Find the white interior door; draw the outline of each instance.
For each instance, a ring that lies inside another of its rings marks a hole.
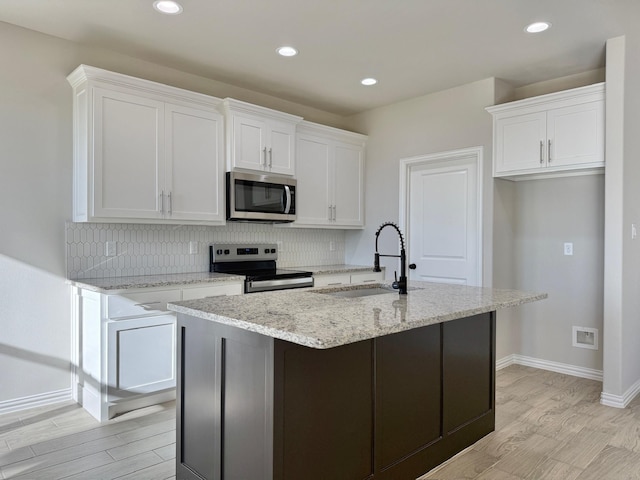
[[[412,159],[406,163],[406,194],[405,230],[407,234],[409,263],[416,263],[416,270],[410,270],[410,279],[416,280],[465,285],[481,285],[481,182],[481,150],[477,149],[470,153],[463,151],[453,152]]]

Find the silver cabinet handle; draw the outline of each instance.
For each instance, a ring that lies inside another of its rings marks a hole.
[[[328,208],[329,210],[328,220],[331,221],[332,219],[332,207],[330,204]]]
[[[269,167],[272,167],[273,154],[272,153],[272,148],[269,148]]]
[[[549,138],[548,143],[548,161],[550,164],[552,160],[551,151],[551,141]]]
[[[160,194],[160,212],[163,213],[164,213],[164,191],[162,190]]]
[[[331,208],[333,208],[333,221],[336,221],[336,207],[335,205]]]
[[[267,154],[267,148],[266,145],[263,149],[263,162],[261,162],[261,166],[262,165],[266,166],[267,164],[266,156]]]
[[[544,143],[541,139],[540,144],[540,164],[542,165],[544,162],[543,155]]]
[[[172,194],[170,191],[168,194],[168,214],[171,215],[172,213]]]

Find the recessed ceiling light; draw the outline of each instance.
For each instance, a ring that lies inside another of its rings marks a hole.
[[[170,0],[156,0],[153,4],[154,9],[164,14],[175,15],[182,13],[183,9],[181,5],[174,1]]]
[[[367,86],[371,86],[377,84],[378,81],[374,78],[365,78],[361,80],[361,84]]]
[[[544,31],[550,28],[551,24],[548,22],[534,22],[526,27],[525,31],[529,33],[539,33]]]
[[[298,53],[297,49],[293,47],[289,46],[283,46],[281,47],[280,47],[276,50],[279,55],[287,57],[291,57],[297,55]]]

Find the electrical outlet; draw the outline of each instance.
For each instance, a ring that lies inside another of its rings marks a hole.
[[[282,253],[284,251],[283,242],[281,241],[277,241],[277,249],[279,253]]]
[[[631,239],[635,239],[637,236],[637,231],[636,224],[631,224]]]
[[[335,251],[336,249],[336,245],[335,241],[330,241],[329,244],[329,251]]]
[[[105,245],[105,255],[108,257],[112,257],[117,255],[117,241],[107,241]]]
[[[190,241],[189,244],[189,254],[194,255],[198,254],[198,242],[196,241]]]
[[[564,243],[564,255],[569,256],[573,255],[573,243]]]

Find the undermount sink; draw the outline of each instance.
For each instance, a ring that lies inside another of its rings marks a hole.
[[[398,290],[390,288],[380,287],[375,287],[371,288],[366,288],[352,289],[342,290],[331,292],[324,293],[336,297],[352,298],[361,297],[384,294],[394,293],[398,294]]]
[[[341,287],[318,290],[314,292],[335,297],[346,298],[356,298],[386,294],[394,294],[399,295],[398,289],[394,289],[390,285],[377,283],[379,284],[363,285],[349,285]],[[409,292],[416,289],[416,287],[408,287]]]

